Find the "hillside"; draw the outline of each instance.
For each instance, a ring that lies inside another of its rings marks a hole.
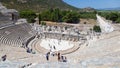
[[[87,7],[85,8],[82,9],[83,13],[84,11],[87,12],[92,12],[96,10],[96,9],[89,7]]]
[[[63,10],[78,10],[78,9],[72,6],[67,4],[61,0],[0,0],[1,3],[2,1],[2,4],[6,6],[8,8],[10,8],[18,10],[18,11],[28,9],[36,11],[34,12],[38,12],[51,8],[59,8]]]

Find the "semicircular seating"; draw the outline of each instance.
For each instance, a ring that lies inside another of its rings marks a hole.
[[[16,25],[7,27],[2,29],[0,29],[0,45],[1,45],[5,46],[3,45],[15,46],[19,47],[23,46],[23,42],[24,44],[26,40],[27,41],[30,37],[34,36],[34,34],[31,26],[27,23],[23,23],[23,24]]]

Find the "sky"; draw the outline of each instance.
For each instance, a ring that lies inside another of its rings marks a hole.
[[[65,2],[73,6],[80,8],[91,7],[97,9],[109,8],[113,8],[120,7],[120,0],[62,0]]]

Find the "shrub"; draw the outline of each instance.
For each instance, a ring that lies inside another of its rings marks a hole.
[[[94,25],[93,30],[93,31],[97,32],[101,32],[101,30],[100,26]]]
[[[46,25],[46,22],[42,21],[41,24],[42,25]]]

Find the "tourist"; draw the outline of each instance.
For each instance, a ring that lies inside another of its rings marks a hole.
[[[67,58],[65,56],[61,56],[61,61],[63,62],[67,62]]]
[[[58,53],[58,60],[59,62],[61,58],[60,57],[60,53]]]
[[[7,57],[7,55],[3,55],[5,56],[2,56],[2,61],[5,61]]]
[[[63,62],[67,62],[67,57],[65,55]]]
[[[32,51],[32,49],[28,48],[27,49],[27,53],[31,53]]]
[[[49,51],[46,55],[46,60],[49,61],[49,56],[50,52]]]
[[[56,48],[57,47],[53,46],[54,50],[56,50]]]
[[[49,57],[47,53],[46,56],[47,62],[49,59]]]
[[[64,56],[61,56],[62,62],[64,61]]]

